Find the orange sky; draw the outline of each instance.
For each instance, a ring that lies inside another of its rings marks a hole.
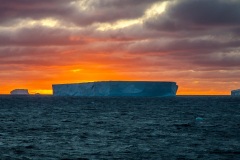
[[[239,87],[239,82],[228,82],[220,81],[216,82],[216,78],[203,79],[201,78],[193,78],[195,73],[191,73],[192,71],[180,73],[176,70],[177,71],[159,71],[149,72],[150,69],[141,71],[133,66],[128,68],[118,68],[115,66],[116,68],[111,67],[110,69],[105,66],[104,63],[97,63],[95,64],[91,64],[84,66],[79,65],[69,66],[43,67],[32,68],[31,70],[25,71],[10,72],[9,75],[12,79],[10,81],[7,75],[6,78],[1,80],[2,82],[0,93],[3,94],[9,94],[12,89],[19,88],[25,88],[29,89],[29,93],[32,94],[38,93],[45,94],[52,94],[52,84],[71,83],[77,83],[91,81],[124,80],[139,81],[175,81],[179,86],[178,95],[229,95],[231,90],[231,89]]]
[[[173,0],[169,1],[161,0],[142,1],[130,0],[126,1],[118,0],[90,0],[86,1],[78,0],[71,0],[11,1],[6,0],[0,7],[0,94],[9,94],[11,90],[18,88],[28,89],[30,93],[52,94],[52,84],[67,83],[76,83],[92,81],[124,80],[141,81],[175,81],[179,86],[178,95],[229,95],[232,90],[240,88],[240,43],[239,39],[240,31],[240,14],[239,9],[240,1],[217,0],[213,1],[205,0],[198,1],[186,0]]]

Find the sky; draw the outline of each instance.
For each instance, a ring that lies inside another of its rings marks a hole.
[[[0,94],[9,94],[11,90],[18,88],[26,88],[31,93],[52,94],[52,84],[75,83],[94,81],[123,80],[134,81],[175,81],[179,86],[178,95],[229,95],[231,90],[240,88],[240,0],[235,0],[0,0]]]

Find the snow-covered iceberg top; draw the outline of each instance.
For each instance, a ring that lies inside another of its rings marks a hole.
[[[240,96],[240,89],[236,89],[238,90],[232,90],[231,93],[232,96]]]
[[[15,89],[11,91],[10,94],[13,95],[29,95],[29,93],[27,89]]]
[[[140,96],[153,97],[174,96],[176,96],[177,91],[178,87],[175,82],[162,82],[142,81],[102,81],[98,82],[79,83],[71,84],[55,84],[52,86],[53,90],[53,95],[56,96],[97,96],[124,97],[134,96],[138,97]]]

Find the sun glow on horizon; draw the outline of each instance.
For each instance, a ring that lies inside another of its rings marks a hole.
[[[52,95],[53,93],[52,89],[48,89],[50,90],[30,90],[30,94],[34,94],[32,95],[39,94],[48,95]]]

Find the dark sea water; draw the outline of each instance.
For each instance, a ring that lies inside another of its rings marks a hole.
[[[182,96],[171,98],[86,98],[39,96],[0,96],[0,160],[19,159],[72,160],[125,159],[173,160],[197,159],[204,160],[240,160],[240,97],[220,96],[207,96],[203,97],[197,96],[193,97]]]

